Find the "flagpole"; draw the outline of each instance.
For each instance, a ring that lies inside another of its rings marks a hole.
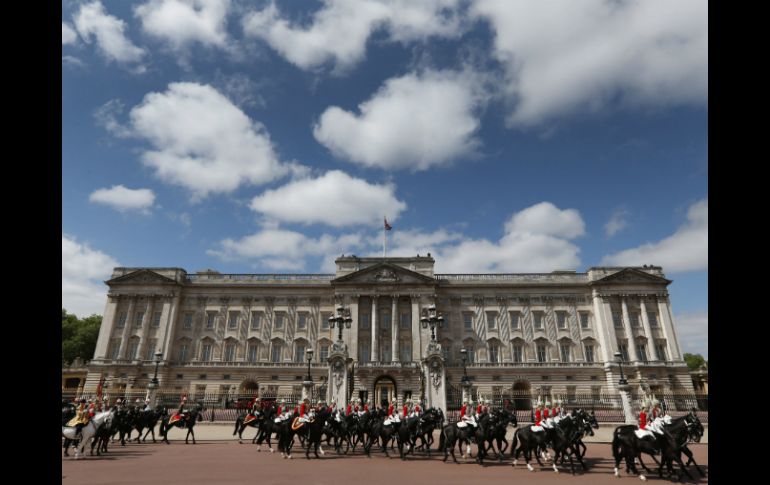
[[[386,258],[386,230],[384,224],[383,225],[383,258]],[[384,221],[385,219],[385,215],[383,219]]]

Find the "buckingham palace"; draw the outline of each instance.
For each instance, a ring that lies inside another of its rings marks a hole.
[[[350,395],[378,403],[417,397],[425,378],[420,369],[432,340],[432,351],[443,359],[447,392],[457,388],[463,376],[472,383],[474,395],[493,396],[509,390],[532,391],[563,395],[616,391],[621,363],[629,384],[656,392],[693,391],[693,385],[683,359],[667,289],[669,283],[660,267],[593,267],[582,273],[571,271],[525,274],[434,274],[434,258],[429,255],[412,257],[369,257],[343,256],[335,260],[336,274],[224,274],[211,270],[190,274],[180,268],[115,268],[111,277],[103,321],[85,387],[93,391],[101,381],[117,392],[146,388],[156,369],[160,386],[181,394],[247,390],[275,396],[297,391],[308,372],[317,384],[329,380],[329,356],[339,336],[328,320],[341,305],[353,323],[341,333],[350,366]],[[424,313],[431,306],[444,318],[440,328],[426,328]]]

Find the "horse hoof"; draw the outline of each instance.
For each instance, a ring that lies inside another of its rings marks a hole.
[[[514,466],[514,468],[517,464],[517,460],[515,460],[512,462],[512,466]]]
[[[553,468],[556,473],[559,473],[559,471],[554,463]]]
[[[529,464],[527,464],[527,467],[530,472],[533,472],[534,470],[534,468]]]
[[[639,476],[639,477],[642,481],[646,481],[647,480],[646,476],[642,475]]]
[[[239,444],[242,444],[242,440],[239,440]]]
[[[286,458],[290,459],[293,457],[290,455]]]

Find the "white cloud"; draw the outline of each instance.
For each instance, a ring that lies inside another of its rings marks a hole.
[[[86,64],[79,59],[73,56],[66,55],[62,57],[62,65],[75,68],[85,68]]]
[[[128,137],[132,135],[131,130],[121,124],[116,118],[121,115],[125,108],[124,104],[118,98],[107,102],[94,111],[94,116],[98,124],[103,127],[109,132],[115,136],[120,137]]]
[[[219,243],[220,249],[207,250],[207,254],[217,257],[225,261],[238,261],[251,260],[276,270],[300,270],[305,268],[305,257],[313,256],[344,253],[348,249],[361,246],[362,240],[361,236],[357,234],[348,234],[337,237],[325,234],[316,239],[310,238],[299,232],[275,228],[261,230],[254,234],[235,240],[228,238]]]
[[[688,211],[687,222],[680,226],[674,234],[656,243],[648,243],[610,255],[604,257],[600,264],[612,266],[640,266],[646,264],[662,266],[664,271],[669,272],[700,271],[708,269],[708,199],[704,199],[692,205]]]
[[[247,15],[242,23],[246,35],[262,39],[290,62],[303,69],[315,69],[332,62],[338,72],[349,69],[365,57],[366,43],[373,32],[381,28],[386,30],[390,41],[407,42],[426,39],[431,36],[454,37],[462,33],[461,20],[458,10],[461,0],[432,0],[417,2],[409,0],[325,0],[322,8],[314,13],[308,26],[293,24],[282,16],[273,1],[263,9]]]
[[[143,30],[151,36],[168,41],[174,49],[179,50],[188,47],[197,42],[205,46],[226,47],[228,40],[226,24],[226,19],[230,6],[230,0],[151,0],[146,3],[134,8],[135,14],[141,21]]]
[[[305,174],[307,169],[292,163],[282,163],[278,158],[266,130],[262,124],[252,120],[230,101],[211,86],[192,83],[171,83],[165,93],[148,93],[141,104],[133,108],[130,113],[131,132],[135,136],[147,139],[156,149],[142,153],[142,162],[154,170],[157,177],[168,183],[181,186],[191,191],[195,201],[214,193],[230,193],[243,184],[261,185],[292,173]]]
[[[630,214],[627,210],[623,209],[616,209],[611,216],[610,220],[604,226],[605,230],[605,234],[610,238],[628,226],[628,223],[626,219]]]
[[[626,105],[706,104],[708,88],[708,4],[700,0],[654,0],[619,2],[600,0],[588,0],[577,2],[535,2],[520,0],[476,0],[472,8],[473,14],[488,20],[495,33],[494,53],[506,68],[508,81],[505,90],[514,106],[509,121],[512,125],[532,125],[581,109],[598,110],[616,99]]]
[[[132,211],[138,211],[144,214],[149,214],[155,200],[155,195],[151,189],[129,189],[121,185],[117,185],[108,189],[106,188],[96,190],[89,197],[89,202],[100,203],[109,206],[121,212]]]
[[[105,9],[99,0],[91,3],[82,5],[74,18],[76,28],[80,36],[86,43],[90,43],[91,37],[95,36],[98,48],[104,54],[107,59],[123,64],[138,63],[146,54],[144,50],[134,45],[125,35],[126,23],[116,17],[107,14]],[[139,71],[144,70],[140,66]]]
[[[481,142],[474,136],[481,125],[477,113],[484,101],[484,95],[477,89],[475,76],[469,73],[430,70],[420,74],[411,73],[404,76],[387,80],[373,97],[359,105],[360,114],[350,113],[336,106],[325,109],[313,131],[316,139],[336,155],[365,166],[395,169],[425,170],[432,166],[447,164],[460,157],[472,155]]]
[[[708,313],[704,311],[679,314],[674,317],[674,323],[682,350],[685,353],[701,354],[708,360]]]
[[[73,237],[62,234],[62,307],[67,309],[67,311],[81,317],[97,314],[102,315],[105,309],[107,288],[102,282],[111,276],[113,268],[121,266],[115,259],[97,250],[93,250],[86,244],[81,244]]]
[[[549,272],[560,269],[575,269],[580,265],[579,248],[569,241],[584,233],[584,222],[576,209],[561,210],[544,201],[513,214],[505,225],[505,233],[499,241],[493,242],[486,239],[471,239],[457,233],[452,233],[442,230],[431,233],[421,233],[417,231],[407,231],[402,235],[394,235],[392,248],[387,252],[393,256],[412,256],[429,252],[436,260],[436,273],[528,272]],[[372,250],[372,255],[381,254]]]
[[[73,28],[68,24],[62,21],[62,45],[75,44],[77,43],[77,35]]]
[[[268,191],[254,198],[251,203],[252,210],[262,213],[269,217],[282,221],[308,224],[321,223],[336,227],[358,224],[373,225],[382,224],[382,218],[384,214],[395,221],[401,212],[406,209],[406,204],[395,197],[395,187],[391,185],[377,185],[352,177],[341,171],[328,171],[322,177],[295,180],[277,189]]]

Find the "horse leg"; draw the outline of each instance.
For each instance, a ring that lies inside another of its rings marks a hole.
[[[701,470],[699,466],[694,459],[694,456],[691,450],[685,445],[682,449],[681,451],[687,455],[688,456],[688,460],[686,464],[686,466],[688,466],[692,463],[695,467],[701,477],[705,476],[703,472]]]

